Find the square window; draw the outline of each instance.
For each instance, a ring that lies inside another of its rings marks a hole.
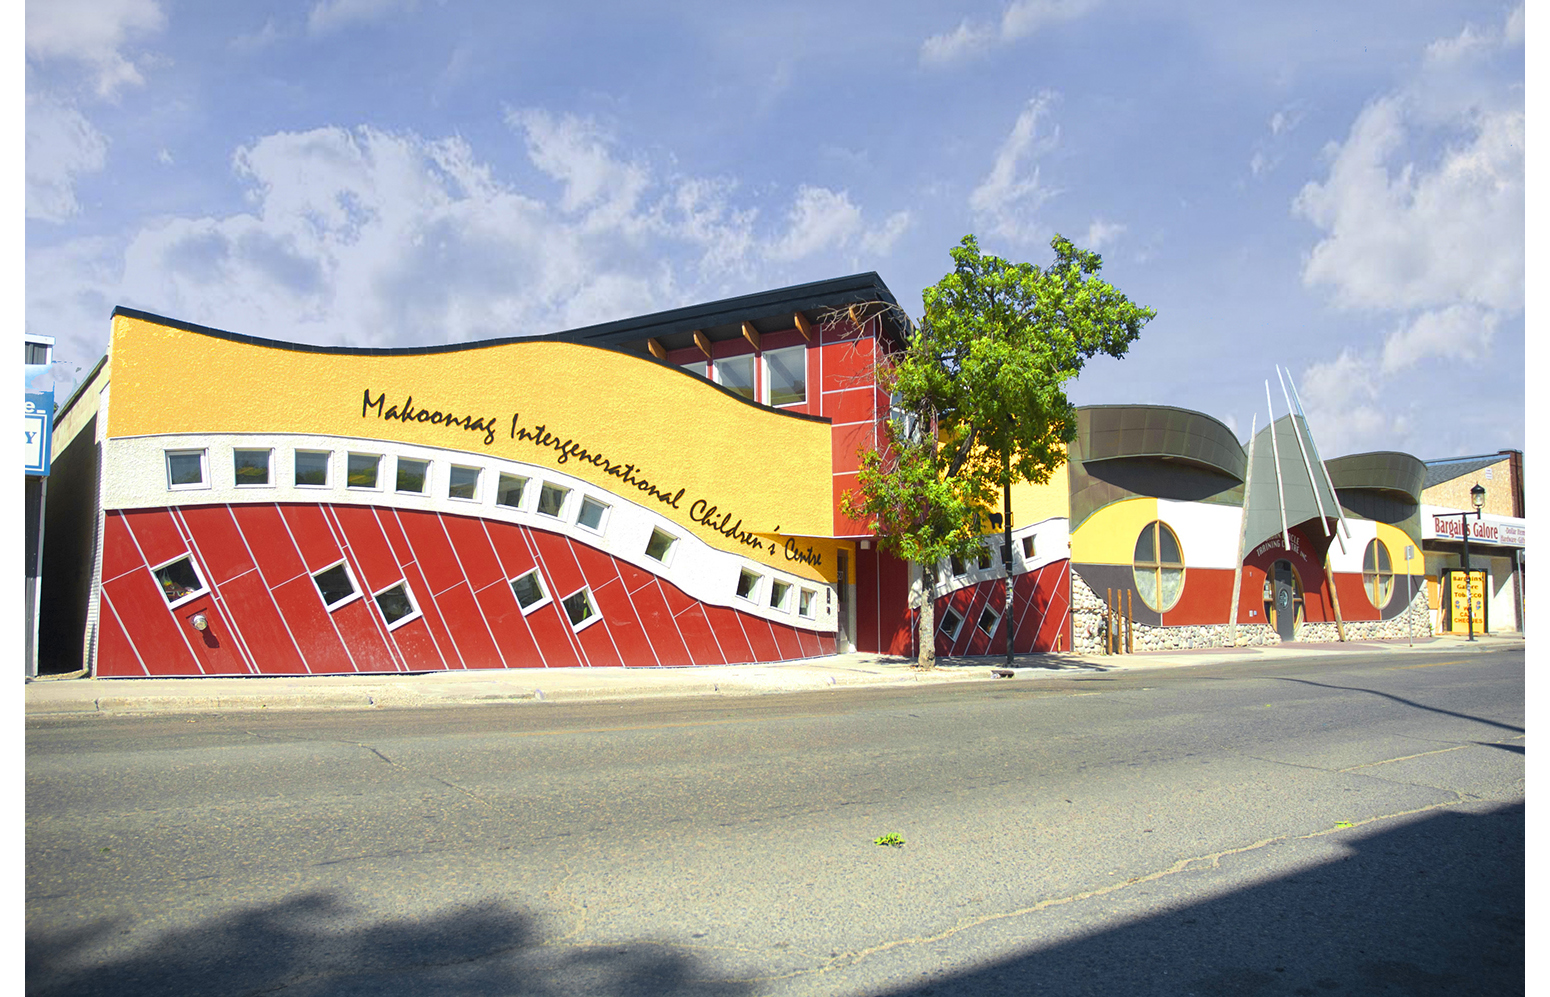
[[[609,506],[589,496],[583,499],[577,520],[578,524],[595,531],[602,532],[603,526]]]
[[[645,551],[646,555],[665,564],[669,563],[669,559],[677,541],[676,537],[654,527],[649,541]]]
[[[315,582],[327,608],[331,611],[357,598],[359,593],[346,563],[340,562],[313,575]]]
[[[170,608],[183,604],[206,591],[206,587],[190,556],[185,555],[154,569],[153,573]]]
[[[579,630],[598,621],[600,618],[588,588],[584,588],[562,600],[562,604],[573,628]]]
[[[944,610],[940,629],[951,640],[956,639],[963,622],[962,617],[955,611],[951,609]]]
[[[564,503],[570,492],[569,488],[545,482],[539,496],[537,511],[541,514],[557,518],[561,515]]]
[[[979,570],[986,570],[990,568],[992,564],[992,557],[988,552],[977,555],[976,563]]]
[[[295,485],[307,487],[325,487],[329,485],[329,469],[331,458],[331,452],[323,451],[296,451],[294,455],[294,463]]]
[[[816,590],[804,589],[799,589],[799,600],[798,611],[800,616],[810,619],[815,617],[815,608]]]
[[[374,598],[390,630],[409,622],[420,615],[405,582],[401,581],[375,594]]]
[[[736,592],[737,596],[752,601],[756,601],[756,591],[762,576],[745,568],[740,571]]]
[[[234,476],[236,487],[266,486],[271,483],[270,470],[272,450],[268,449],[234,449]]]
[[[395,490],[400,493],[413,494],[425,494],[428,477],[429,461],[399,457],[396,461],[396,475]]]
[[[755,386],[756,356],[751,355],[723,358],[714,360],[714,368],[717,382],[737,394],[749,400],[755,400]]]
[[[538,570],[535,568],[511,581],[514,594],[524,614],[548,602],[549,598]]]
[[[763,355],[766,370],[768,403],[772,406],[781,406],[806,402],[806,347],[800,346],[780,349],[767,351]]]
[[[188,489],[206,487],[205,463],[206,457],[206,450],[190,450],[186,451],[165,451],[169,489]]]
[[[528,478],[501,473],[499,477],[495,501],[497,505],[513,508],[520,508]]]
[[[478,487],[482,469],[455,465],[450,468],[448,497],[465,500],[478,500]]]
[[[954,576],[961,576],[965,574],[967,570],[963,558],[958,555],[952,555],[950,559],[951,571]]]
[[[791,587],[789,583],[778,580],[772,580],[770,607],[785,611],[787,601]]]
[[[380,454],[348,453],[347,468],[347,488],[377,489],[381,457]]]
[[[1035,535],[1031,534],[1022,538],[1022,547],[1024,559],[1029,560],[1033,559],[1036,555],[1036,539]]]
[[[978,628],[988,636],[993,635],[1000,618],[1000,615],[988,607],[982,611],[977,624]]]

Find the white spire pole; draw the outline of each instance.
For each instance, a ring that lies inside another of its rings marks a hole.
[[[1266,396],[1270,422],[1268,428],[1271,434],[1280,512],[1282,527],[1283,543],[1286,550],[1290,551],[1291,547],[1286,517],[1283,482],[1279,471],[1279,453],[1275,427],[1275,418],[1267,379],[1265,383]]]
[[[1292,403],[1286,387],[1286,383],[1282,375],[1281,367],[1276,365],[1278,376],[1293,424],[1294,433],[1310,482],[1320,514],[1320,518],[1326,538],[1330,535],[1330,530],[1322,503],[1321,495],[1318,491],[1319,483],[1313,476],[1312,469],[1307,450],[1302,441],[1302,432],[1298,429]],[[1342,542],[1342,552],[1344,547]]]
[[[1347,539],[1352,538],[1349,526],[1338,503],[1338,497],[1327,469],[1319,453],[1316,442],[1311,435],[1311,425],[1308,425],[1307,418],[1300,401],[1300,395],[1288,370],[1286,376],[1291,388],[1291,394],[1296,403],[1299,414],[1303,416],[1304,422],[1308,427],[1309,442],[1314,452],[1314,460],[1319,464],[1332,495],[1336,496],[1336,512],[1341,526]],[[1340,548],[1345,551],[1343,542]]]

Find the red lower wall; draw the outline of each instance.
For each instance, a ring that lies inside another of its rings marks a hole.
[[[105,677],[379,672],[514,667],[702,665],[787,660],[835,653],[835,635],[781,625],[734,609],[702,603],[649,572],[564,536],[501,522],[426,512],[303,504],[267,504],[117,511],[106,514],[96,674]],[[191,552],[210,591],[170,610],[149,568]],[[364,596],[329,613],[310,574],[344,558]],[[389,632],[370,594],[405,579],[423,615]],[[537,565],[553,600],[524,616],[507,581]],[[577,632],[571,628],[558,599],[588,584],[602,620]],[[210,623],[201,633],[188,622],[201,612]]]

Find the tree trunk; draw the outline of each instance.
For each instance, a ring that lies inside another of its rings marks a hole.
[[[928,671],[934,669],[936,662],[936,654],[934,644],[935,621],[934,616],[934,598],[933,569],[922,564],[921,568],[922,588],[922,599],[919,613],[917,669]]]

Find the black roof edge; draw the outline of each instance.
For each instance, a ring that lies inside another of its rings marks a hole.
[[[379,348],[339,347],[289,343],[221,330],[120,306],[113,311],[114,316],[122,315],[212,337],[240,343],[297,352],[345,355],[420,355],[444,353],[516,343],[554,342],[552,337],[526,336],[429,347]],[[744,404],[785,417],[828,424],[833,422],[830,417],[801,413],[768,406],[748,399],[723,386],[673,364],[648,356],[633,358],[671,369],[684,376],[696,378]],[[607,349],[593,344],[572,342],[567,344],[594,349]],[[105,354],[98,364],[99,369],[108,358]]]

